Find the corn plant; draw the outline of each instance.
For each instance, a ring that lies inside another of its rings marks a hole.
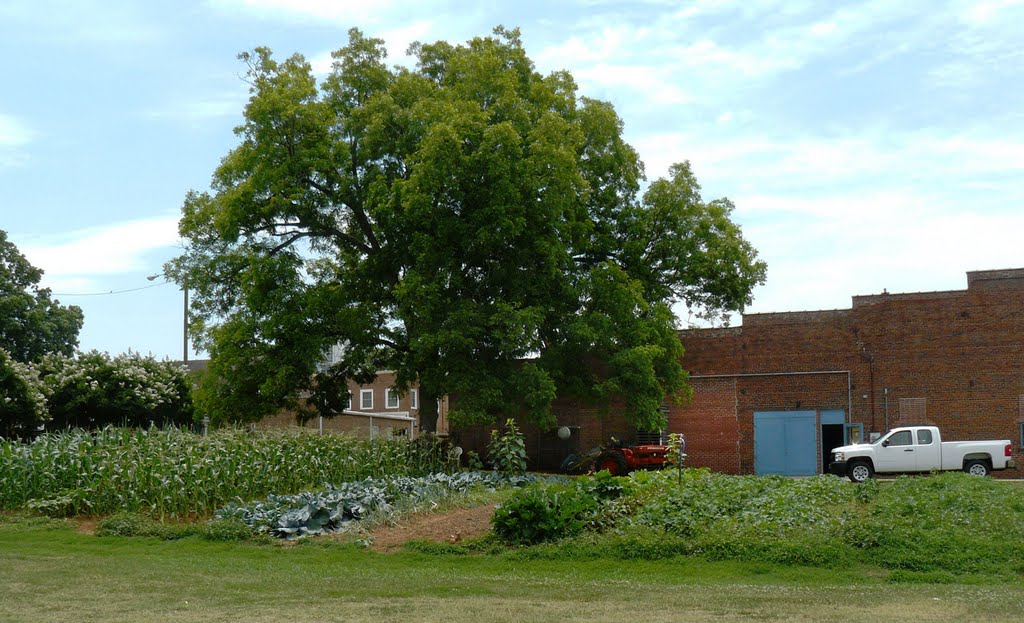
[[[205,438],[177,429],[147,430],[108,428],[94,432],[72,431],[43,435],[29,444],[0,440],[0,509],[29,508],[53,515],[104,514],[121,511],[136,512],[159,516],[207,515],[228,502],[247,500],[370,477],[418,475],[445,470],[446,456],[439,444],[429,439],[410,443],[402,439],[364,441],[341,435],[320,435],[305,431],[254,432],[237,430],[218,432]]]

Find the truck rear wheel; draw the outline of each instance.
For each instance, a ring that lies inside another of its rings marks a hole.
[[[855,461],[850,463],[847,469],[847,475],[850,480],[857,483],[861,483],[873,477],[874,471],[870,462],[861,460],[862,461]]]
[[[972,475],[981,476],[989,476],[991,469],[986,460],[969,460],[964,463],[963,471]]]

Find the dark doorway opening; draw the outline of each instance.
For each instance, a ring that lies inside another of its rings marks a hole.
[[[831,460],[832,450],[837,447],[844,445],[844,426],[841,424],[823,424],[821,427],[821,443],[822,473],[826,473]]]

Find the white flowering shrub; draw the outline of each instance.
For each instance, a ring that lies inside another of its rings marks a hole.
[[[15,438],[26,438],[34,436],[49,417],[42,384],[36,372],[30,365],[15,361],[7,351],[0,347],[0,437]]]
[[[36,366],[49,407],[51,419],[46,428],[53,430],[68,428],[94,428],[108,425],[138,427],[176,425],[188,425],[192,422],[193,409],[186,369],[183,365],[129,352],[112,358],[106,353],[91,351],[73,357],[57,354],[46,355]]]

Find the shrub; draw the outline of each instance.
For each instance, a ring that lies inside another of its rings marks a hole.
[[[193,411],[189,383],[184,366],[167,361],[161,361],[134,353],[123,354],[112,358],[106,353],[91,351],[74,357],[58,354],[48,354],[36,366],[49,407],[50,420],[48,427],[52,430],[71,428],[100,428],[108,425],[140,427],[176,425],[183,426],[192,423]]]
[[[49,418],[42,384],[36,372],[30,365],[15,361],[7,351],[0,349],[0,437],[15,438],[26,438],[33,437]]]
[[[490,440],[488,444],[488,456],[492,465],[496,471],[511,473],[525,473],[527,466],[525,444],[524,437],[517,427],[514,420],[510,418],[506,420],[504,433],[497,429],[492,430]]]
[[[478,453],[474,451],[468,451],[466,454],[467,469],[471,471],[480,471],[484,469],[483,463]]]
[[[596,506],[595,499],[575,485],[537,485],[519,492],[497,508],[492,520],[495,532],[506,543],[518,545],[531,545],[576,534],[583,530],[585,517],[593,513]]]
[[[207,540],[224,542],[245,540],[251,538],[254,534],[252,529],[242,521],[237,519],[228,519],[214,518],[203,524],[199,531],[200,536]]]
[[[166,540],[175,540],[195,536],[202,533],[202,527],[195,523],[166,523],[134,513],[118,513],[98,522],[95,535],[103,537],[109,536],[132,537],[151,537]]]
[[[128,537],[135,536],[153,536],[155,521],[134,513],[118,513],[100,521],[97,525],[95,533],[99,537],[114,536]]]

